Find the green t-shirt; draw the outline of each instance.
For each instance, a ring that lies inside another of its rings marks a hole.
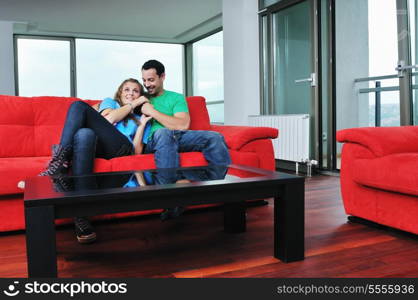
[[[188,112],[188,106],[185,97],[181,94],[175,92],[164,90],[163,94],[159,96],[150,99],[151,103],[156,110],[167,115],[172,116],[176,113],[181,112]],[[152,120],[152,124],[150,133],[149,138],[151,138],[153,134],[156,130],[162,128],[166,127],[160,123],[156,120]]]

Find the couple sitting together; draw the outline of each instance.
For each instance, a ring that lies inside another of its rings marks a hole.
[[[107,159],[142,153],[154,153],[156,168],[172,168],[179,167],[179,152],[201,151],[210,165],[227,165],[231,163],[229,153],[223,138],[219,133],[208,131],[188,131],[190,120],[187,103],[183,95],[164,89],[165,69],[163,64],[155,60],[149,60],[142,67],[142,77],[144,86],[148,92],[145,97],[143,87],[136,79],[128,79],[122,82],[113,98],[106,98],[100,104],[98,111],[82,101],[76,101],[69,107],[59,145],[54,145],[52,157],[46,170],[39,175],[57,177],[68,174],[70,170],[73,176],[93,174],[94,161],[95,157]],[[86,217],[76,217],[74,219],[77,238],[80,243],[89,243],[96,240],[96,233]],[[180,213],[182,208],[166,209],[161,216],[163,220]]]

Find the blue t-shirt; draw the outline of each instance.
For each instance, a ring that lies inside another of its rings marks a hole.
[[[117,130],[127,137],[132,144],[133,140],[138,127],[136,123],[131,119],[126,121],[122,120],[114,124]],[[99,109],[99,113],[106,109],[117,109],[121,107],[118,102],[111,98],[105,98],[100,104]],[[142,140],[144,144],[147,143],[151,127],[150,121],[145,127]],[[133,114],[136,119],[139,120],[141,115]]]
[[[134,173],[130,178],[128,182],[122,187],[127,188],[132,187],[136,187],[140,186],[140,185]],[[142,173],[146,184],[149,185],[155,184],[154,183],[152,178],[152,174],[149,172],[144,172]]]

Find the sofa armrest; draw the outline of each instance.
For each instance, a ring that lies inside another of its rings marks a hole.
[[[211,125],[210,130],[215,131],[222,134],[229,149],[234,150],[240,150],[243,146],[252,141],[260,139],[273,139],[278,137],[278,129],[267,127],[261,127],[239,126],[229,126],[215,125]]]
[[[396,153],[398,154],[387,155],[383,157],[364,159],[356,159],[352,161],[353,166],[352,171],[352,177],[354,182],[361,185],[386,191],[400,193],[409,195],[418,196],[418,167],[418,153]]]
[[[412,152],[418,152],[418,126],[403,126],[399,127],[369,127],[346,129],[341,130],[337,132],[337,141],[341,143],[353,143],[361,145],[370,150],[376,157],[381,157],[390,154]]]

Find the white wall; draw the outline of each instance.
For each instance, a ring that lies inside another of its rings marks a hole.
[[[13,22],[0,21],[0,94],[11,95],[15,95],[14,70],[14,62],[13,39]]]
[[[225,124],[230,125],[247,125],[247,115],[255,115],[260,113],[259,56],[259,46],[258,1],[252,0],[223,0],[224,69]]]

